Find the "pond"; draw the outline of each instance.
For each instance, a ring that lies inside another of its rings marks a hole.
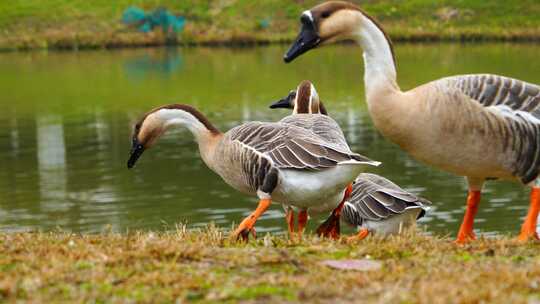
[[[466,188],[463,179],[423,165],[383,138],[373,127],[366,109],[363,87],[363,65],[360,48],[344,45],[317,50],[287,66],[281,60],[286,45],[247,49],[199,48],[64,52],[0,53],[0,148],[0,231],[45,230],[59,229],[76,232],[89,233],[110,229],[117,231],[140,229],[172,229],[177,222],[186,222],[192,227],[203,226],[211,222],[224,227],[237,223],[255,207],[256,198],[242,195],[229,187],[202,163],[192,137],[188,130],[175,130],[162,139],[156,147],[146,152],[133,171],[126,168],[132,124],[146,111],[161,104],[186,103],[195,105],[222,131],[249,120],[277,121],[289,111],[267,109],[270,103],[284,96],[303,79],[312,80],[332,116],[340,123],[353,150],[383,162],[383,166],[372,171],[385,176],[407,189],[431,200],[435,206],[420,224],[426,231],[437,234],[456,233],[464,211]],[[426,44],[400,44],[396,46],[399,81],[402,89],[408,89],[428,81],[449,75],[481,72],[501,74],[540,84],[540,45],[528,44]],[[520,185],[506,182],[488,182],[476,222],[478,231],[490,234],[517,232],[528,207],[528,190]],[[283,232],[286,228],[281,207],[274,204],[257,223],[257,231]],[[321,217],[317,217],[308,228],[313,229]]]

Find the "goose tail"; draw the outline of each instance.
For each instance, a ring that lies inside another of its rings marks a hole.
[[[351,159],[344,161],[342,161],[337,164],[342,165],[363,165],[378,166],[382,163],[381,162],[373,160],[369,158],[359,154],[351,154]]]

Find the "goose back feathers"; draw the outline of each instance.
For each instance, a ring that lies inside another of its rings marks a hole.
[[[370,164],[375,165],[379,163],[351,151],[349,148],[329,143],[313,132],[294,125],[279,122],[275,123],[248,122],[225,133],[221,143],[216,147],[214,164],[216,171],[223,176],[229,176],[225,180],[234,187],[247,193],[257,191],[264,183],[264,177],[270,172],[277,172],[276,170],[321,171],[334,168],[340,165],[353,165]],[[261,189],[268,193],[266,189]]]
[[[352,194],[345,204],[342,213],[343,219],[348,223],[352,225],[361,226],[367,221],[383,221],[389,218],[406,212],[411,209],[418,209],[417,219],[423,217],[431,202],[416,196],[404,190],[386,178],[373,174],[365,173],[361,173],[354,182]]]
[[[224,139],[232,142],[236,141],[242,144],[245,148],[253,151],[268,159],[276,168],[291,169],[301,169],[318,170],[337,166],[338,164],[360,162],[374,162],[369,159],[351,151],[348,146],[338,145],[327,142],[315,133],[303,128],[293,125],[285,123],[271,123],[251,122],[235,128],[228,132]]]
[[[458,89],[466,95],[486,107],[493,106],[505,106],[514,111],[521,111],[530,113],[535,117],[540,119],[540,86],[511,78],[502,76],[487,74],[479,74],[475,75],[470,75],[456,76],[443,79],[442,81],[446,81],[448,86],[453,86]]]
[[[349,148],[343,132],[335,120],[328,116],[320,114],[295,114],[283,118],[280,122],[297,126],[301,128],[310,130],[318,136],[325,140],[327,142],[344,150],[348,150]]]

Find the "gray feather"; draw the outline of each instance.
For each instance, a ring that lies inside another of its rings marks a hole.
[[[263,157],[271,161],[273,166],[277,168],[299,169],[322,170],[336,166],[341,162],[348,161],[367,162],[377,163],[367,158],[352,152],[347,145],[337,144],[328,142],[322,137],[307,129],[291,124],[278,122],[274,123],[250,122],[231,129],[225,136],[224,140],[234,142],[238,142],[242,144],[240,148],[244,147],[252,152],[255,157]],[[329,120],[315,120],[320,122]]]
[[[353,185],[353,190],[351,196],[345,205],[342,215],[344,220],[350,224],[355,225],[360,225],[364,220],[376,221],[380,221],[397,214],[401,214],[411,207],[423,208],[425,211],[431,203],[427,200],[416,196],[404,190],[392,182],[385,178],[374,174],[363,173],[358,176]],[[419,217],[423,216],[425,212],[422,212]]]

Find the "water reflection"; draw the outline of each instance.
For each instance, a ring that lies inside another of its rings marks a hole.
[[[268,104],[285,94],[303,79],[312,79],[332,116],[340,123],[352,149],[384,163],[373,171],[388,177],[408,190],[431,199],[436,205],[423,221],[428,231],[438,233],[455,232],[463,213],[466,187],[462,179],[421,165],[383,138],[374,128],[362,102],[361,59],[355,48],[338,47],[327,52],[319,52],[295,66],[281,64],[281,48],[245,50],[181,50],[189,64],[172,70],[147,67],[140,73],[126,68],[136,58],[153,57],[162,59],[180,57],[180,52],[162,49],[112,52],[30,54],[3,54],[0,59],[5,75],[0,74],[0,86],[11,85],[0,103],[6,110],[0,113],[0,206],[0,230],[51,229],[57,227],[78,232],[95,232],[110,226],[119,231],[138,228],[161,229],[183,220],[198,227],[212,221],[224,227],[238,222],[255,207],[256,199],[235,192],[202,163],[191,134],[185,130],[178,130],[164,137],[156,148],[147,151],[136,168],[130,172],[125,168],[132,123],[147,110],[161,103],[184,102],[194,104],[222,130],[250,120],[276,121],[289,112],[268,110]],[[398,57],[404,64],[400,65],[400,80],[404,87],[449,74],[484,71],[502,73],[540,83],[539,65],[532,59],[540,48],[532,46],[434,46],[398,46]],[[515,183],[488,183],[478,216],[478,228],[484,232],[516,232],[528,206],[528,191]],[[282,233],[285,227],[281,207],[276,205],[258,223],[258,232],[270,231]],[[496,65],[501,47],[514,64]],[[145,84],[133,84],[131,75],[144,75]],[[426,72],[420,75],[415,72],[420,58]],[[323,66],[334,66],[334,75],[324,74]],[[169,76],[157,79],[148,75],[163,73]],[[339,58],[347,58],[348,64],[341,64]],[[48,92],[45,87],[62,87]],[[442,61],[454,64],[437,65]],[[310,220],[310,229],[317,223]],[[13,75],[19,80],[12,82]]]
[[[52,211],[65,211],[70,205],[66,199],[66,165],[64,135],[64,130],[62,122],[59,116],[55,115],[40,115],[36,117],[37,139],[37,145],[36,149],[38,162],[40,201],[45,212]]]
[[[124,68],[126,75],[131,79],[138,81],[144,80],[152,74],[164,77],[168,77],[182,69],[184,62],[178,48],[168,47],[167,48],[154,50],[150,49],[145,53],[125,61]]]
[[[16,158],[19,152],[19,135],[17,123],[17,116],[15,115],[11,115],[10,122],[10,136],[11,142],[10,140],[11,146],[12,156]]]

